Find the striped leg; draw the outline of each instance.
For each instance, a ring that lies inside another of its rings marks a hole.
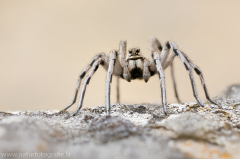
[[[163,50],[162,50],[160,55],[161,59],[161,63],[163,67],[163,71],[164,70],[170,65],[171,71],[171,75],[173,83],[174,88],[175,96],[179,103],[181,103],[180,99],[179,98],[177,90],[176,83],[174,75],[174,71],[173,64],[172,62],[176,55],[171,52],[170,51],[170,47],[169,42],[166,42],[164,46],[163,45]]]
[[[170,45],[174,53],[178,56],[185,66],[185,67],[189,74],[192,86],[194,96],[200,106],[204,107],[203,103],[201,101],[198,97],[197,93],[194,79],[192,71],[192,69],[189,63],[182,53],[178,48],[177,45],[172,42],[169,42]]]
[[[106,114],[109,115],[110,115],[111,106],[110,103],[110,93],[111,87],[110,89],[110,84],[112,80],[112,76],[114,68],[114,65],[116,60],[116,56],[117,52],[113,50],[113,51],[110,52],[109,62],[108,73],[107,71],[106,86]]]
[[[187,60],[192,68],[193,68],[200,78],[201,82],[202,85],[205,93],[206,98],[212,103],[219,106],[221,109],[222,107],[211,100],[209,96],[205,82],[203,76],[202,72],[198,66],[193,63],[193,61],[188,58],[186,54],[182,52],[183,55]]]
[[[86,88],[89,83],[91,78],[98,68],[100,63],[101,63],[102,59],[100,58],[94,62],[91,69],[86,78],[84,81],[82,88],[82,89],[79,102],[77,110],[73,113],[73,116],[77,115],[80,110],[82,106],[83,101],[86,90]]]
[[[83,70],[78,79],[77,85],[75,91],[73,101],[70,103],[72,104],[70,104],[62,110],[61,109],[60,113],[65,111],[73,105],[76,101],[76,100],[78,93],[80,87],[81,81],[92,66],[96,60],[98,60],[100,58],[105,59],[103,60],[108,61],[108,57],[103,53],[100,53],[95,56],[94,57],[84,70]]]
[[[166,61],[170,52],[170,47],[168,43],[168,42],[162,47],[158,39],[154,37],[152,37],[150,43],[151,41],[151,50],[152,52],[156,52],[156,51],[160,53],[160,58],[161,64],[164,64]]]
[[[171,75],[173,83],[175,93],[175,97],[176,97],[179,103],[181,103],[181,102],[178,95],[177,90],[176,83],[174,75],[174,72],[173,63],[170,64],[171,71]]]
[[[175,96],[177,99],[179,103],[181,103],[179,98],[178,95],[176,86],[176,82],[175,80],[173,67],[172,62],[174,58],[177,55],[170,53],[170,48],[171,48],[169,44],[169,42],[166,42],[164,46],[162,47],[158,39],[156,38],[152,38],[151,41],[151,50],[153,51],[157,51],[161,52],[160,55],[160,60],[164,71],[170,64],[171,70],[171,74],[173,82],[175,94]]]
[[[162,102],[163,110],[165,115],[167,115],[166,106],[167,105],[166,98],[166,94],[165,83],[165,79],[163,70],[160,59],[160,56],[158,52],[154,52],[153,55],[153,56],[156,66],[159,77],[161,81],[161,88]]]

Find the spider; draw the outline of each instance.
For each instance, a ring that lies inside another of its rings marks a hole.
[[[127,41],[120,41],[119,50],[112,50],[109,57],[104,53],[100,53],[94,56],[90,63],[89,63],[81,73],[78,80],[74,96],[72,103],[62,110],[60,112],[66,111],[69,108],[76,102],[77,95],[80,87],[81,81],[85,76],[87,74],[83,84],[79,102],[77,110],[71,115],[76,116],[80,110],[82,106],[85,92],[86,88],[89,83],[91,78],[101,64],[107,72],[106,85],[106,114],[110,116],[110,84],[112,80],[112,74],[118,77],[117,79],[121,78],[126,80],[130,82],[135,79],[144,79],[145,82],[148,82],[149,78],[154,75],[158,74],[160,81],[162,104],[164,114],[167,115],[166,106],[167,104],[166,99],[165,80],[164,71],[169,65],[171,68],[171,73],[173,80],[175,95],[178,101],[180,102],[176,88],[176,84],[173,72],[173,65],[172,63],[175,57],[178,56],[184,65],[189,74],[193,91],[194,96],[200,106],[205,107],[201,101],[198,97],[193,76],[192,69],[194,69],[197,74],[200,78],[205,94],[206,98],[212,103],[218,105],[210,99],[204,80],[202,73],[198,66],[193,63],[186,54],[179,50],[176,44],[171,41],[167,41],[162,48],[162,46],[157,38],[153,37],[150,41],[151,45],[151,53],[152,57],[151,60],[146,59],[138,47],[134,48],[130,48],[127,53]],[[117,83],[117,99],[119,103],[119,96],[118,81]]]

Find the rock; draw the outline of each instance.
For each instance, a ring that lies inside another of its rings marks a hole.
[[[119,159],[136,158],[144,159],[148,158],[198,158],[239,158],[240,150],[240,86],[230,86],[225,93],[213,99],[217,103],[222,106],[222,109],[215,105],[208,102],[205,103],[205,107],[200,107],[195,103],[170,104],[167,106],[168,116],[164,116],[161,106],[151,104],[135,105],[113,104],[111,111],[111,116],[106,116],[104,105],[91,109],[83,108],[77,116],[71,117],[69,111],[61,114],[56,111],[44,111],[32,112],[28,111],[18,112],[0,112],[0,151],[3,158],[21,158],[19,157],[46,158],[54,157],[57,158],[89,158],[87,159],[102,158],[106,159],[115,158]],[[14,157],[8,155],[19,155]]]
[[[229,87],[228,87],[224,94],[225,97],[236,98],[236,99],[240,99],[240,85],[233,85]]]
[[[128,120],[120,118],[119,116],[111,117],[113,116],[101,116],[93,119],[89,125],[89,129],[88,127],[89,132],[91,132],[96,139],[100,141],[105,143],[109,141],[112,141],[125,138],[129,136],[137,133],[137,129],[135,125]]]

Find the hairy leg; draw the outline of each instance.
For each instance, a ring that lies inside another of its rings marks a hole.
[[[195,83],[194,76],[193,78],[192,68],[187,60],[182,53],[178,48],[176,44],[172,42],[169,42],[170,45],[173,51],[174,54],[175,52],[175,55],[179,57],[182,62],[185,66],[186,70],[188,71],[191,82],[192,87],[193,91],[193,94],[195,98],[200,106],[204,107],[203,103],[201,101],[198,97],[196,88]]]
[[[114,65],[116,60],[117,52],[113,50],[113,51],[110,52],[109,62],[108,73],[107,71],[106,86],[106,114],[109,115],[110,115],[111,106],[110,101],[110,84],[112,80],[113,71],[114,69]]]
[[[200,78],[202,86],[204,90],[206,98],[212,103],[219,106],[220,108],[221,106],[211,100],[209,96],[205,82],[203,76],[202,72],[198,66],[193,63],[193,61],[188,58],[186,54],[182,52],[182,53],[189,63],[190,65],[195,71]]]
[[[171,75],[173,83],[175,94],[175,96],[179,103],[181,103],[181,102],[178,95],[177,90],[175,78],[174,73],[173,63],[172,62],[170,66],[171,70]]]
[[[159,77],[161,85],[160,84],[161,88],[162,102],[162,103],[164,114],[167,115],[166,106],[167,105],[166,98],[165,80],[165,78],[163,70],[160,59],[160,54],[157,52],[153,52],[153,56],[157,70]]]
[[[83,101],[86,90],[87,85],[89,84],[90,80],[93,75],[97,70],[99,66],[100,62],[101,64],[102,59],[100,59],[96,60],[93,64],[92,67],[85,80],[84,81],[82,88],[82,89],[79,102],[77,110],[73,113],[73,116],[77,115],[80,110],[82,106]]]
[[[169,42],[166,42],[163,47],[161,45],[158,39],[154,37],[154,38],[151,39],[151,50],[154,51],[160,52],[160,60],[164,71],[170,64],[171,68],[171,74],[173,82],[174,88],[175,96],[177,99],[179,103],[180,101],[178,95],[177,89],[176,87],[176,83],[174,75],[174,71],[173,69],[172,62],[174,58],[177,55],[170,53],[170,48],[171,48],[169,44]]]
[[[120,94],[119,81],[119,77],[117,77],[117,90],[116,88],[117,92],[117,103],[120,103]]]
[[[76,100],[78,93],[80,87],[81,81],[85,76],[86,74],[93,65],[95,61],[99,59],[100,58],[107,63],[108,62],[108,58],[104,53],[100,53],[96,55],[96,57],[95,55],[91,61],[85,68],[81,73],[78,79],[77,85],[75,90],[74,97],[71,103],[66,107],[62,110],[60,112],[66,111],[69,108],[76,102]]]

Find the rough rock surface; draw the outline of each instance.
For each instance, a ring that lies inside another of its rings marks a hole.
[[[115,158],[119,159],[140,158],[138,159],[153,158],[230,158],[237,159],[240,155],[240,86],[231,86],[224,94],[213,99],[217,103],[222,106],[222,108],[206,102],[204,108],[200,107],[195,103],[169,104],[167,108],[169,116],[165,117],[160,106],[147,104],[137,105],[112,104],[111,116],[106,116],[104,106],[99,106],[93,109],[89,108],[83,108],[77,116],[71,117],[69,112],[59,114],[58,111],[18,112],[0,112],[0,158],[18,158],[22,157],[41,158],[65,158],[110,159]]]

